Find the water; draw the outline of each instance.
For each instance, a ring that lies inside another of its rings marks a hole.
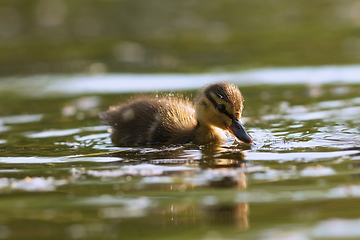
[[[360,153],[360,97],[359,65],[296,68],[260,69],[232,73],[184,74],[126,74],[55,76],[12,77],[0,79],[0,184],[0,239],[170,239],[339,239],[360,237],[358,203],[360,195],[359,169]],[[209,83],[222,80],[230,81],[239,85],[245,99],[243,123],[256,142],[251,146],[235,142],[231,139],[223,146],[212,147],[191,145],[125,148],[113,147],[106,128],[96,115],[111,105],[124,101],[138,92],[157,91],[179,91],[192,98],[196,90]]]

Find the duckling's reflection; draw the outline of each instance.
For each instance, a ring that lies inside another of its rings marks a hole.
[[[180,203],[175,203],[169,204],[167,208],[161,210],[163,228],[174,226],[197,226],[205,224],[225,225],[227,226],[232,225],[241,230],[247,230],[249,227],[249,206],[247,202],[236,202],[222,204],[217,202],[217,197],[213,196],[204,196],[202,200],[201,204],[193,203],[188,204]],[[216,184],[212,184],[212,187],[235,187],[238,189],[242,189],[246,188],[246,177],[244,173],[240,173],[237,180],[237,184]],[[178,184],[167,187],[166,191],[179,191],[179,189],[184,190],[184,185]]]
[[[218,225],[221,224],[229,225],[230,224],[234,224],[238,229],[243,230],[247,230],[249,227],[249,222],[248,218],[249,214],[249,206],[247,202],[235,202],[236,203],[228,204],[218,204],[206,207],[205,208],[206,215],[207,215],[210,222]],[[241,172],[237,174],[236,178],[229,181],[229,178],[225,177],[220,181],[216,184],[212,184],[213,187],[218,187],[222,188],[227,187],[231,187],[239,189],[239,190],[247,188],[246,179],[245,173]]]
[[[223,177],[210,182],[210,187],[221,188],[235,188],[239,190],[242,190],[247,188],[246,176],[244,172],[235,170],[237,169],[245,167],[245,155],[240,149],[217,145],[209,147],[203,149],[203,156],[201,164],[202,168],[208,171],[220,171],[220,173]],[[249,223],[248,219],[249,213],[249,205],[245,202],[236,202],[233,204],[221,205],[218,204],[205,208],[208,216],[212,223],[219,224],[235,224],[238,229],[245,230],[249,228]]]
[[[215,196],[205,196],[200,204],[184,204],[174,203],[169,205],[166,209],[162,211],[163,219],[163,228],[170,225],[197,226],[205,223],[220,225],[224,224],[228,226],[232,224],[241,230],[247,230],[249,227],[249,206],[247,202],[237,202],[236,199],[230,203],[223,203]],[[220,146],[204,147],[202,150],[202,157],[199,163],[200,168],[202,168],[203,173],[214,177],[209,179],[208,184],[209,188],[226,189],[236,189],[241,191],[247,188],[246,176],[244,172],[239,170],[245,166],[245,157],[243,153],[236,149],[229,150]],[[172,184],[167,186],[163,186],[163,190],[168,191],[188,191],[192,189],[197,189],[196,184],[188,184]],[[237,195],[235,191],[228,194]],[[234,196],[228,196],[230,197],[237,198]]]
[[[184,166],[198,167],[202,170],[200,174],[201,181],[206,180],[208,187],[218,189],[234,189],[241,191],[247,188],[246,175],[241,169],[245,167],[245,156],[239,147],[234,145],[230,146],[232,147],[214,144],[203,146],[187,146],[159,148],[135,148],[129,151],[120,152],[116,154],[112,153],[111,156],[121,157],[123,163],[135,163],[146,162],[159,165]],[[227,225],[234,224],[238,229],[245,230],[249,228],[249,206],[247,202],[236,202],[236,191],[229,192],[235,196],[227,196],[234,200],[229,203],[223,203],[214,196],[204,196],[203,201],[197,202],[193,198],[189,198],[189,203],[170,203],[167,208],[159,210],[158,214],[162,216],[162,224],[165,229],[168,226],[198,226],[205,223],[218,225],[225,224]],[[160,189],[165,192],[189,192],[199,187],[204,188],[204,185],[197,185],[193,175],[193,182],[181,182],[169,184],[161,184]],[[183,172],[183,177],[192,176],[187,172]],[[213,199],[215,202],[207,201]]]
[[[200,161],[200,165],[202,169],[213,168],[237,168],[245,166],[245,156],[241,149],[237,148],[231,148],[227,146],[219,145],[213,145],[203,146],[202,151],[202,157]]]

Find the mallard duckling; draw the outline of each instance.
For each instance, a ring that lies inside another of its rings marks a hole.
[[[113,143],[118,146],[145,145],[152,144],[156,145],[169,144],[181,144],[191,142],[197,144],[204,144],[216,142],[221,142],[227,138],[223,131],[226,130],[232,134],[238,139],[246,143],[251,143],[252,139],[247,133],[240,122],[243,105],[243,98],[239,90],[236,86],[229,83],[216,83],[206,87],[200,91],[195,101],[195,105],[189,101],[184,99],[170,97],[166,98],[158,97],[147,97],[134,100],[128,103],[110,107],[108,111],[99,114],[112,128],[111,138]]]

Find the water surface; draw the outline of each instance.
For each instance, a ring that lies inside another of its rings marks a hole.
[[[359,171],[360,151],[360,96],[360,67],[355,65],[298,68],[260,69],[233,73],[203,74],[131,74],[38,76],[0,79],[0,239],[66,239],[258,239],[339,239],[360,237],[358,202],[360,195]],[[243,122],[256,144],[248,145],[228,140],[225,145],[213,147],[188,144],[154,147],[121,148],[111,145],[107,127],[102,124],[97,115],[110,105],[125,101],[131,96],[156,91],[176,91],[193,98],[197,89],[211,82],[222,80],[230,81],[240,86],[245,99]]]

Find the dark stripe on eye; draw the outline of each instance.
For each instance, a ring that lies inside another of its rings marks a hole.
[[[231,119],[234,119],[233,115],[228,113],[226,110],[224,113],[225,114]]]
[[[206,92],[205,94],[209,101],[213,104],[216,109],[218,104],[217,103],[212,97],[209,92]]]
[[[212,92],[216,95],[221,99],[228,103],[232,103],[231,102],[229,98],[228,93],[229,87],[223,84],[215,84],[208,87],[210,88],[207,89],[205,94],[208,96],[209,93]]]
[[[224,96],[220,93],[216,93],[217,96],[221,99],[228,103],[230,103],[230,101],[226,95]]]
[[[212,97],[209,93],[208,91],[206,94],[205,92],[205,95],[208,99],[214,106],[214,108],[216,108],[217,110],[218,104]],[[230,115],[226,110],[223,112],[221,112],[229,117],[229,118],[234,119],[234,117],[231,113]]]

